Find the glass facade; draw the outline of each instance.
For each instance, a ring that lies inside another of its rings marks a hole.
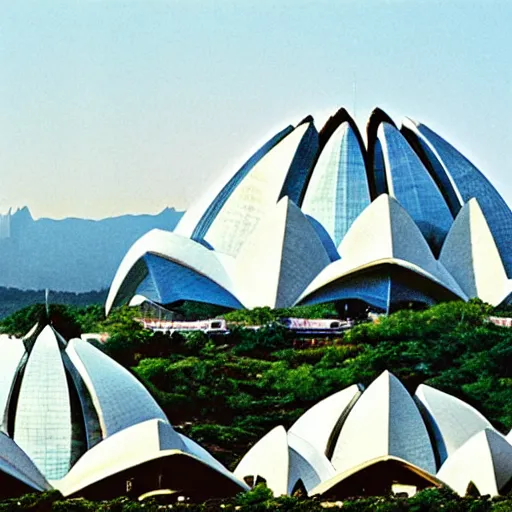
[[[125,369],[106,355],[88,343],[80,339],[72,339],[69,345],[68,353],[89,390],[93,401],[96,407],[104,438],[138,423],[151,419],[160,419],[167,421],[166,416],[143,385]],[[77,356],[80,362],[75,363]]]
[[[14,441],[4,433],[0,431],[0,473],[4,472],[15,477],[26,484],[28,488],[27,493],[32,489],[42,491],[47,490],[51,487],[33,463]],[[0,488],[0,495],[10,494],[4,493],[4,489]]]
[[[445,238],[453,222],[453,217],[444,198],[430,175],[403,136],[396,128],[387,123],[382,123],[377,133],[382,145],[386,168],[386,175],[390,192],[408,212],[420,229],[423,235],[433,250],[438,253]]]
[[[424,125],[418,125],[418,132],[431,144],[441,159],[445,167],[450,174],[464,202],[469,201],[472,197],[476,198],[484,214],[497,246],[508,277],[512,279],[512,212],[505,202],[496,190],[480,171],[451,145]],[[430,159],[433,156],[431,152]]]
[[[349,123],[345,121],[333,134],[324,148],[313,171],[302,205],[303,212],[317,221],[323,226],[334,242],[335,246],[339,245],[353,222],[358,216],[370,203],[370,196],[364,159],[357,137]]]
[[[380,195],[388,192],[386,177],[386,173],[383,153],[380,141],[376,138],[374,148],[374,167],[373,171],[375,184],[376,198]]]
[[[301,301],[299,305],[310,305],[336,301],[357,299],[383,311],[391,311],[394,305],[406,303],[420,303],[428,305],[434,304],[440,300],[453,300],[455,297],[451,292],[436,284],[418,276],[414,272],[408,271],[392,265],[384,265],[365,272],[361,272],[335,280],[310,294]]]
[[[235,174],[222,189],[213,202],[209,205],[194,229],[191,238],[195,240],[202,240],[210,227],[215,218],[235,189],[251,170],[265,155],[269,151],[293,130],[293,126],[289,126],[281,131],[264,144],[260,149],[250,157],[247,161]]]
[[[318,133],[313,123],[310,123],[298,147],[289,169],[280,194],[278,200],[286,196],[293,202],[298,205],[302,197],[304,186],[309,175],[310,170],[319,148],[319,144]]]
[[[57,339],[51,327],[47,326],[37,338],[27,362],[19,394],[15,419],[14,440],[34,462],[47,479],[58,479],[63,477],[70,468],[72,434],[71,409],[66,375]]]
[[[446,171],[436,157],[431,149],[425,141],[418,137],[416,133],[408,128],[402,127],[401,131],[410,143],[413,142],[415,146],[419,146],[419,150],[418,154],[422,155],[420,158],[427,161],[430,166],[429,173],[430,171],[440,191],[443,195],[454,217],[456,217],[462,206],[452,183]]]
[[[179,264],[152,254],[148,254],[143,256],[153,283],[153,294],[150,298],[162,304],[168,304],[183,300],[211,303],[235,309],[243,306],[233,295],[210,279],[203,275],[191,269]],[[151,288],[146,281],[144,292]]]

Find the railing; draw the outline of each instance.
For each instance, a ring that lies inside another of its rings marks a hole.
[[[488,319],[490,322],[496,325],[504,327],[512,327],[512,318],[490,316]]]

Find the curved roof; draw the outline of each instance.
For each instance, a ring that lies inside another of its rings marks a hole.
[[[22,364],[25,353],[25,348],[22,340],[14,338],[1,334],[0,339],[0,431],[7,433],[8,417],[8,409],[13,389],[19,369]]]
[[[214,253],[198,243],[185,237],[166,231],[154,229],[135,242],[124,257],[117,271],[110,288],[105,307],[108,314],[113,306],[126,302],[134,295],[138,286],[148,274],[148,270],[142,259],[145,255],[150,254],[166,259],[209,279],[232,295],[232,286],[230,278],[225,269]],[[232,300],[237,303],[236,299]]]
[[[259,161],[280,141],[294,130],[293,125],[289,125],[270,138],[261,146],[248,152],[245,157],[240,159],[238,165],[234,167],[239,169],[233,174],[233,166],[225,170],[217,181],[210,187],[187,209],[174,230],[174,233],[197,240],[202,239],[209,228],[216,215],[239,184]]]
[[[434,434],[440,462],[442,463],[475,434],[486,428],[492,428],[490,422],[480,413],[468,404],[451,395],[421,383],[417,388],[414,398],[416,402],[423,410],[425,419],[430,425],[431,430]]]
[[[56,334],[50,326],[46,326],[38,336],[28,358],[20,388],[15,417],[14,439],[48,479],[60,478],[69,470],[71,459],[71,443],[72,439],[71,408],[67,379]]]
[[[337,246],[341,241],[356,218],[370,202],[370,194],[367,178],[365,161],[360,143],[355,131],[347,120],[341,124],[329,139],[322,151],[312,173],[301,207],[303,212],[321,223]]]
[[[309,138],[310,123],[303,123],[295,128],[293,132],[288,135],[269,151],[252,169],[232,193],[213,221],[210,228],[204,238],[215,250],[236,256],[245,241],[268,211],[286,192],[283,188],[288,174],[294,172],[292,168],[296,154],[306,154],[311,153],[310,165],[316,149],[309,147],[310,137]],[[303,169],[303,157],[296,163]],[[302,179],[306,179],[305,174]]]
[[[299,305],[307,305],[346,300],[359,300],[387,312],[410,302],[422,303],[428,306],[447,300],[455,300],[459,298],[438,282],[419,268],[400,260],[389,259],[376,262],[339,276],[335,276],[333,280],[300,300]]]
[[[287,435],[283,426],[277,426],[263,437],[246,453],[233,472],[236,477],[242,480],[246,477],[253,477],[255,483],[258,476],[265,479],[267,485],[273,492],[275,496],[285,495],[288,491],[288,480],[290,464]]]
[[[34,463],[27,455],[12,439],[2,432],[0,432],[0,473],[5,473],[13,477],[22,482],[30,488],[34,490],[42,491],[49,490],[51,487]]]
[[[466,298],[459,286],[442,265],[434,257],[419,229],[403,207],[395,199],[383,193],[358,217],[345,237],[339,248],[341,259],[331,263],[315,278],[301,295],[298,302],[304,302],[309,295],[343,277],[368,268],[385,263],[399,265],[427,278],[443,287],[458,297]]]
[[[165,415],[151,395],[139,381],[127,370],[92,345],[80,339],[76,338],[70,341],[66,351],[83,380],[89,392],[98,416],[103,437],[105,438],[122,430],[142,422],[153,419],[167,420]]]
[[[309,409],[301,416],[297,420],[290,428],[288,434],[303,439],[321,454],[327,455],[331,455],[342,425],[347,413],[362,393],[359,385],[353,385],[349,387],[331,395],[319,402]]]
[[[251,156],[244,164],[228,181],[222,188],[213,201],[207,203],[199,202],[198,204],[207,206],[203,214],[197,223],[191,235],[191,239],[200,240],[204,238],[216,217],[234,191],[242,181],[253,168],[269,151],[285,137],[293,131],[293,127],[289,126],[276,134]],[[186,218],[184,225],[189,221]]]
[[[478,297],[482,300],[493,305],[499,305],[507,295],[512,292],[512,281],[507,276],[501,257],[490,229],[477,200],[473,198],[464,205],[457,216],[450,230],[442,248],[439,260],[457,281],[468,297]]]
[[[437,165],[441,165],[450,176],[463,202],[467,202],[473,197],[477,199],[484,214],[499,251],[509,278],[512,278],[512,212],[506,203],[497,191],[482,173],[466,158],[445,140],[422,123],[411,122],[410,126],[418,136],[421,143],[428,146],[431,150],[428,157],[432,159],[437,159]]]
[[[315,276],[330,263],[330,259],[316,232],[304,215],[295,204],[285,197],[277,204],[261,222],[245,243],[237,257],[235,278],[239,296],[246,307],[267,306],[277,308],[292,304]]]
[[[390,493],[393,483],[409,483],[419,488],[434,487],[440,487],[444,484],[440,479],[408,461],[395,456],[385,455],[364,462],[343,472],[338,472],[334,477],[321,483],[311,491],[310,496],[321,495],[335,496],[341,498],[360,495],[364,493],[372,494],[376,493]]]
[[[419,411],[408,392],[396,377],[386,370],[367,388],[352,409],[343,426],[333,453],[332,463],[338,472],[345,472],[370,460],[385,456],[399,457],[431,473],[435,473],[436,467],[435,460],[428,433]]]
[[[63,478],[52,482],[53,486],[67,496],[75,493],[81,489],[121,471],[126,468],[136,465],[159,456],[163,450],[183,450],[184,444],[168,423],[158,419],[152,419],[134,425],[116,433],[94,446],[83,455]],[[129,451],[125,448],[129,446]]]
[[[184,447],[184,451],[207,463],[212,467],[216,469],[220,472],[226,474],[229,478],[233,479],[234,475],[226,469],[227,468],[216,459],[206,450],[197,443],[191,439],[187,437],[182,434],[177,434],[183,443]],[[237,478],[237,482],[241,484],[239,485],[245,486],[248,490],[250,486],[246,486],[245,482],[239,481]]]
[[[308,493],[314,489],[321,482],[331,478],[335,473],[334,468],[326,456],[306,441],[290,432],[288,432],[289,460],[288,494],[292,494],[299,480],[303,483],[305,488]]]
[[[381,143],[387,180],[387,186],[390,195],[396,198],[407,211],[433,249],[439,249],[453,221],[453,217],[442,195],[434,181],[416,154],[396,127],[384,122],[378,128],[378,137]]]
[[[436,476],[462,496],[466,494],[471,483],[475,485],[481,495],[496,496],[510,481],[512,477],[512,447],[503,436],[492,429],[486,429],[475,434],[452,455],[446,460]]]
[[[172,304],[185,300],[209,303],[231,308],[266,306],[281,307],[330,301],[361,300],[385,310],[410,302],[434,303],[477,296],[496,305],[512,296],[512,212],[482,174],[444,140],[422,125],[406,119],[399,130],[388,115],[378,108],[373,111],[367,125],[367,150],[353,119],[341,108],[318,133],[310,115],[294,128],[288,126],[262,146],[233,174],[223,179],[182,218],[175,235],[151,233],[134,244],[121,264],[112,284],[106,304],[106,312],[138,293],[160,304]],[[478,200],[481,212],[470,204],[468,213],[460,209],[474,197]],[[365,287],[364,279],[368,277],[371,282]],[[458,253],[465,257],[462,265]],[[443,258],[437,258],[443,248]]]
[[[159,420],[150,420],[126,429],[112,436],[95,446],[83,455],[64,478],[53,483],[56,488],[61,491],[64,496],[74,495],[102,481],[106,481],[110,478],[132,467],[140,466],[153,460],[160,459],[164,460],[172,457],[191,458],[196,464],[200,463],[203,467],[229,481],[240,490],[247,490],[247,486],[238,480],[224,468],[219,468],[217,464],[213,466],[208,458],[201,457],[202,453],[187,439],[187,445],[193,448],[189,454],[183,439],[172,429],[169,423]],[[160,469],[166,479],[189,480],[189,487],[200,486],[202,482],[196,481],[194,472],[179,475],[176,466],[171,464],[171,468],[167,472],[163,463]],[[130,446],[130,450],[126,450],[126,446]]]

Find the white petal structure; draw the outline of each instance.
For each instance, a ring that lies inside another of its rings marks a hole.
[[[433,248],[439,248],[453,221],[453,217],[440,191],[419,158],[398,129],[386,122],[382,122],[378,129],[377,135],[381,144],[388,187],[390,195],[398,200],[407,211],[418,227],[425,238]]]
[[[345,120],[334,132],[323,149],[313,170],[302,205],[302,209],[305,214],[311,216],[323,226],[334,242],[336,246],[341,242],[353,222],[370,202],[370,193],[367,180],[366,166],[363,153],[356,132],[349,122]]]
[[[212,465],[211,456],[205,457],[205,452],[190,440],[184,442],[183,437],[178,435],[167,422],[159,420],[150,420],[126,429],[110,437],[94,447],[83,456],[63,479],[53,482],[54,487],[60,490],[64,496],[73,496],[78,494],[94,498],[99,495],[117,496],[122,494],[125,486],[130,490],[134,489],[138,495],[157,489],[166,488],[182,492],[186,495],[193,493],[200,495],[205,491],[200,486],[208,486],[207,478],[219,488],[212,495],[221,495],[226,489],[233,494],[247,489],[246,485],[238,480],[216,461]],[[180,474],[180,464],[183,470]]]
[[[289,456],[287,436],[285,429],[280,425],[269,432],[250,449],[242,459],[234,471],[234,475],[241,480],[243,480],[250,476],[255,484],[259,477],[265,480],[267,485],[273,492],[275,496],[285,495],[288,491],[289,465]]]
[[[231,195],[241,182],[262,158],[277,144],[293,131],[293,126],[289,125],[276,134],[254,152],[249,152],[247,156],[241,160],[239,165],[234,167],[237,171],[233,174],[233,168],[229,168],[212,186],[204,192],[203,196],[188,209],[180,220],[174,231],[177,234],[197,240],[202,239],[209,229],[218,212],[224,205]]]
[[[71,408],[66,374],[61,356],[61,347],[54,331],[50,326],[46,326],[37,338],[28,359],[20,389],[15,418],[14,439],[32,460],[47,479],[59,478],[65,475],[69,469],[71,461],[71,443],[72,439],[71,418]]]
[[[437,476],[459,494],[465,496],[471,485],[475,486],[480,494],[485,495],[496,496],[510,484],[512,477],[512,447],[502,435],[491,429],[484,429],[473,436],[454,453],[442,466]]]
[[[32,461],[22,449],[10,438],[2,432],[0,432],[0,488],[4,491],[1,496],[15,496],[19,493],[23,493],[49,490],[51,487],[44,477]]]
[[[251,170],[230,196],[216,216],[204,238],[216,251],[236,256],[247,238],[254,230],[260,221],[266,214],[278,201],[282,195],[283,189],[288,189],[297,186],[300,190],[316,150],[315,146],[311,147],[312,132],[316,132],[311,123],[306,122],[300,125],[267,153]],[[287,178],[296,175],[298,183],[285,187]],[[303,158],[303,153],[309,154],[309,158]],[[297,154],[302,158],[296,159]]]
[[[488,420],[474,408],[453,396],[423,384],[417,388],[414,398],[422,410],[426,419],[435,438],[440,463],[442,463],[462,446],[467,441],[477,433],[492,426]]]
[[[207,463],[222,473],[226,474],[229,478],[233,479],[233,474],[228,471],[225,467],[206,450],[194,441],[191,439],[181,434],[178,434],[184,446],[184,451]],[[245,483],[237,480],[242,486],[248,488]]]
[[[477,200],[473,197],[459,212],[451,228],[443,246],[440,256],[440,261],[458,282],[468,297],[479,297],[484,301],[493,304],[498,304],[512,292],[512,279],[508,278],[501,257],[490,229]]]
[[[353,385],[324,399],[306,411],[289,429],[289,433],[304,440],[310,444],[318,453],[331,456],[342,425],[348,413],[361,394],[361,387],[357,385]]]
[[[352,496],[388,494],[393,491],[413,493],[421,489],[448,485],[464,496],[471,482],[481,494],[507,493],[512,485],[512,445],[500,434],[495,431],[487,420],[471,407],[454,397],[425,385],[420,385],[414,399],[396,377],[385,370],[365,391],[360,385],[353,385],[324,399],[304,413],[292,426],[287,434],[283,427],[276,427],[250,449],[236,468],[235,473],[240,479],[250,477],[255,484],[259,478],[264,480],[275,495],[291,494],[303,486],[310,496],[321,495],[329,499],[342,499]]]
[[[24,359],[25,353],[25,348],[22,340],[13,338],[6,335],[0,335],[0,427],[0,431],[7,433],[8,419],[8,412],[13,390],[17,376]]]
[[[407,212],[396,200],[386,194],[382,194],[357,218],[343,240],[339,248],[341,259],[330,264],[316,277],[302,294],[297,303],[307,304],[337,300],[345,298],[356,297],[389,310],[394,280],[398,295],[414,277],[430,283],[429,291],[436,285],[438,297],[467,298],[453,278],[434,257],[431,250],[419,229]],[[396,268],[407,272],[406,277],[400,280],[400,275],[383,273],[380,269],[384,266]],[[377,278],[368,278],[368,272],[377,272]],[[362,282],[356,281],[359,273],[364,275]],[[423,300],[428,303],[429,298],[423,294]],[[410,289],[409,296],[414,298],[414,292]],[[421,286],[415,296],[422,294]],[[434,297],[430,297],[430,303],[435,302]]]
[[[159,420],[149,420],[128,428],[112,436],[98,444],[82,456],[64,478],[52,482],[53,486],[62,492],[66,496],[75,494],[79,490],[90,486],[126,469],[161,456],[162,452],[166,450],[178,450],[183,451],[184,445],[181,439],[167,422]]]
[[[267,306],[275,308],[285,307],[294,302],[309,283],[331,261],[315,231],[299,208],[285,196],[267,217],[263,219],[241,249],[238,257],[235,278],[242,301],[247,307]]]
[[[170,232],[155,229],[140,238],[129,250],[116,273],[107,298],[106,307],[107,314],[113,306],[127,302],[134,294],[136,289],[145,279],[149,279],[156,294],[155,301],[168,302],[185,299],[224,304],[233,308],[242,306],[233,295],[231,280],[224,267],[214,253],[197,242]]]
[[[504,265],[508,277],[512,279],[512,212],[498,192],[479,170],[451,145],[425,125],[414,121],[408,120],[406,128],[421,148],[425,160],[430,166],[432,173],[436,176],[445,197],[457,198],[462,204],[476,198],[481,208],[490,229]]]
[[[308,494],[323,481],[330,479],[336,472],[328,458],[305,440],[288,431],[289,459],[288,494],[292,494],[301,481]]]
[[[137,497],[147,492],[169,489],[200,500],[232,496],[248,488],[201,446],[184,436],[176,433],[159,406],[142,384],[129,372],[102,352],[82,339],[73,339],[68,342],[50,326],[45,326],[38,335],[36,330],[23,341],[1,336],[0,391],[4,416],[0,438],[0,498],[15,497],[30,492],[57,488],[66,496],[85,496],[91,499],[108,499],[123,495]],[[8,436],[14,430],[14,440]],[[11,419],[5,411],[12,413]]]
[[[433,474],[436,470],[435,460],[429,436],[420,414],[408,392],[395,376],[386,371],[367,388],[348,416],[341,430],[332,458],[333,465],[338,472],[343,472],[379,457],[392,456],[405,460]]]
[[[176,229],[176,238],[157,233],[140,239],[128,252],[112,283],[106,306],[107,313],[115,306],[127,303],[138,293],[159,304],[172,305],[181,301],[205,302],[229,308],[282,307],[338,301],[348,312],[357,300],[385,313],[412,304],[430,305],[443,301],[478,297],[495,305],[512,301],[512,212],[491,184],[467,159],[425,125],[406,119],[400,129],[381,109],[374,109],[367,126],[366,144],[349,112],[341,108],[318,133],[310,116],[295,127],[287,127],[270,139],[229,176],[225,177],[188,211]]]
[[[71,339],[66,351],[86,386],[98,415],[102,434],[104,438],[147,420],[155,419],[168,420],[156,402],[140,382],[124,368],[87,342],[80,339]]]
[[[418,490],[430,487],[440,487],[444,485],[442,481],[435,476],[421,468],[403,459],[389,455],[379,457],[350,468],[343,472],[338,472],[331,478],[322,482],[310,491],[310,496],[321,495],[338,499],[354,496],[388,494],[393,491],[397,483],[400,488],[406,486],[412,490],[412,495]]]

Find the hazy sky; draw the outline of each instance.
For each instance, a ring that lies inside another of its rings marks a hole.
[[[28,205],[36,217],[80,216],[97,218],[131,212],[157,212],[166,206],[184,209],[218,174],[273,132],[312,113],[324,118],[342,105],[355,112],[361,128],[375,105],[385,109],[398,123],[404,115],[420,120],[451,142],[485,173],[511,205],[512,201],[512,129],[512,2],[505,0],[386,0],[213,0],[65,0],[0,1],[0,211],[10,206]]]

